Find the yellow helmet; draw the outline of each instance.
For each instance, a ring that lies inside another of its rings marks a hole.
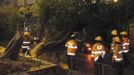
[[[100,36],[98,36],[94,39],[97,41],[102,41],[102,37]]]
[[[24,36],[30,36],[30,32],[24,32]]]
[[[118,37],[114,37],[114,41],[117,42],[121,42],[120,38],[117,36]]]
[[[123,31],[119,34],[123,35],[127,35],[129,34],[125,31]]]
[[[111,31],[111,35],[118,35],[118,31],[115,29]]]

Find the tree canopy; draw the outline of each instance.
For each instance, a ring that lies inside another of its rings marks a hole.
[[[11,38],[14,34],[17,29],[17,24],[18,26],[22,25],[23,21],[23,18],[18,12],[15,8],[5,6],[1,6],[0,9],[0,40],[4,40],[2,41],[7,40],[11,39]]]
[[[116,28],[120,30],[127,30],[128,26],[128,21],[131,19],[133,7],[134,2],[130,0],[124,0],[120,1],[117,3],[112,4],[108,4],[100,3],[92,4],[87,0],[52,0],[54,1],[46,0],[41,0],[39,6],[40,11],[37,12],[40,13],[41,16],[40,17],[43,23],[41,23],[42,28],[46,27],[49,29],[49,33],[52,37],[61,31],[66,30],[67,33],[70,29],[71,33],[73,31],[79,31],[79,32],[83,30],[84,27],[88,33],[93,35],[96,34],[102,34],[106,32],[112,30],[110,29]],[[98,29],[99,27],[99,31]]]

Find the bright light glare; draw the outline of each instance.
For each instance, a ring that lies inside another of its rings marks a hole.
[[[118,2],[118,0],[114,0],[114,2]]]

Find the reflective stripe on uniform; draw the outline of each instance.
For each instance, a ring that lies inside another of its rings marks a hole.
[[[92,55],[91,53],[91,57],[94,57],[93,53]]]
[[[126,49],[125,45],[124,47],[123,45],[123,49]]]
[[[71,55],[74,56],[76,54],[74,53],[67,53],[67,55]]]
[[[101,54],[103,52],[101,51],[94,51],[96,52],[92,52],[92,54]]]
[[[67,46],[68,48],[72,48],[77,49],[77,46]]]
[[[30,46],[21,46],[22,48],[26,48],[30,49]]]
[[[30,44],[30,42],[23,42],[23,44]]]
[[[88,48],[88,50],[91,50],[91,48]]]
[[[92,54],[99,54],[106,53],[104,51],[93,51]]]
[[[124,58],[119,58],[115,55],[113,56],[115,59],[115,61],[122,61],[123,59]]]
[[[119,54],[123,53],[123,50],[122,50],[118,52]]]
[[[88,44],[86,44],[86,46],[91,46]]]
[[[123,43],[123,47],[125,45],[129,45],[129,43]]]
[[[97,57],[93,60],[97,61],[99,58],[100,57]]]
[[[126,53],[130,50],[125,50],[122,52]]]
[[[115,58],[115,61],[122,61],[124,59],[122,58]]]
[[[115,55],[112,57],[117,58],[117,56]]]

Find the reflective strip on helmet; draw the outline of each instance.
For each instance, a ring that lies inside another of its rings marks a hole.
[[[67,55],[71,55],[74,56],[76,54],[74,53],[67,53]]]
[[[23,44],[30,44],[30,42],[23,42]]]
[[[68,46],[66,47],[77,49],[77,46]]]

